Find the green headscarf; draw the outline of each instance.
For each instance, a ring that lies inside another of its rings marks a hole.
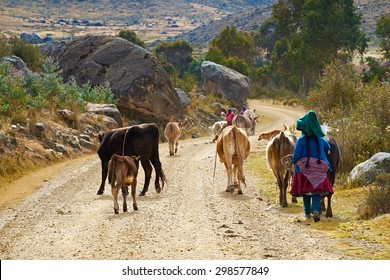
[[[325,136],[325,135],[321,127],[316,114],[313,110],[311,110],[302,117],[297,120],[296,125],[296,129],[302,131],[304,135],[311,136],[316,136],[321,137]]]

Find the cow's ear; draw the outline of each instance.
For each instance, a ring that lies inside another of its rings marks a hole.
[[[253,119],[255,120],[260,117],[258,116],[257,116]]]
[[[256,109],[253,109],[254,114],[256,111]]]
[[[132,156],[135,161],[139,161],[141,157],[139,156]]]

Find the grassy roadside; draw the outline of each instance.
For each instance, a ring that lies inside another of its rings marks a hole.
[[[369,220],[360,220],[356,210],[367,195],[369,190],[365,187],[348,189],[343,189],[338,185],[336,180],[335,193],[332,198],[333,218],[328,218],[322,217],[321,222],[315,223],[311,221],[308,222],[303,219],[303,212],[302,199],[298,199],[298,204],[290,204],[291,198],[290,194],[288,197],[289,207],[279,209],[284,214],[291,216],[291,222],[296,223],[312,231],[317,231],[321,233],[340,240],[339,244],[339,248],[349,256],[364,260],[390,260],[390,215],[385,215]],[[278,204],[278,199],[279,191],[277,187],[275,178],[271,171],[267,166],[266,162],[265,147],[262,146],[259,153],[251,153],[245,164],[248,175],[259,179],[258,187],[260,196],[263,200],[271,204]]]

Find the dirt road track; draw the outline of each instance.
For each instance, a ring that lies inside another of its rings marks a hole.
[[[162,193],[157,195],[152,184],[146,197],[137,197],[139,211],[122,212],[118,215],[113,214],[113,201],[108,184],[105,193],[101,196],[96,195],[100,180],[100,162],[97,156],[88,157],[64,168],[60,173],[44,183],[42,188],[17,203],[0,211],[0,259],[164,259],[200,260],[212,259],[348,259],[345,255],[335,249],[336,240],[305,230],[279,211],[278,206],[270,208],[266,203],[258,199],[258,192],[255,188],[258,179],[247,176],[247,187],[243,189],[244,195],[225,193],[226,176],[223,165],[217,161],[216,177],[213,183],[213,172],[215,149],[209,138],[180,141],[178,154],[170,158],[167,144],[160,144],[160,156],[162,164],[169,181]],[[255,153],[264,148],[257,140],[259,132],[277,128],[281,129],[283,123],[291,126],[304,111],[252,101],[250,107],[255,108],[260,117],[259,127],[255,136],[250,137],[252,145],[251,152]],[[138,192],[143,184],[143,171],[140,170]]]

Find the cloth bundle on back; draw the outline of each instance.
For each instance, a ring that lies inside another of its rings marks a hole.
[[[327,159],[326,154],[330,149],[330,144],[322,137],[326,135],[322,130],[316,114],[312,109],[296,121],[296,129],[302,131],[303,136],[298,139],[294,149],[294,153],[292,161],[296,164],[290,193],[294,196],[303,196],[304,211],[306,218],[311,219],[311,213],[313,213],[315,223],[321,220],[319,215],[321,195],[327,195],[334,192],[331,183],[327,177],[327,172],[331,167]]]

